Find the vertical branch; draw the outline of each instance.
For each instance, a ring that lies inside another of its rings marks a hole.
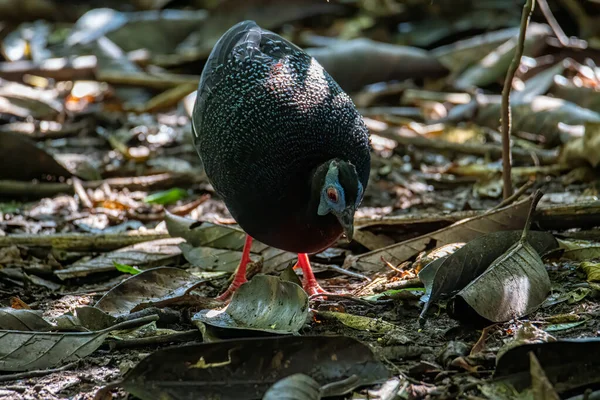
[[[512,157],[511,154],[511,122],[510,95],[515,74],[520,64],[523,51],[527,27],[534,7],[535,0],[526,0],[523,10],[518,41],[514,56],[508,69],[502,92],[502,109],[501,118],[502,136],[503,158],[503,184],[504,188],[503,193],[505,199],[511,196],[513,192],[511,176]]]

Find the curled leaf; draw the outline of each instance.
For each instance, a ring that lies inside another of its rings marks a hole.
[[[229,305],[224,310],[202,310],[192,317],[193,323],[202,323],[221,328],[255,330],[280,334],[289,334],[297,332],[304,324],[308,315],[308,297],[301,287],[288,281],[283,281],[277,277],[265,275],[257,275],[250,281],[244,284],[235,292]]]

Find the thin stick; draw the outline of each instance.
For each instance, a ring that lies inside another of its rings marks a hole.
[[[535,184],[536,181],[535,178],[528,181],[523,185],[514,193],[509,197],[505,199],[500,203],[496,206],[492,208],[492,210],[496,210],[502,208],[511,204],[516,201],[519,197]]]
[[[525,37],[527,28],[534,6],[535,0],[526,0],[523,10],[517,46],[515,50],[515,54],[512,60],[507,73],[502,93],[502,119],[501,117],[502,129],[503,161],[503,179],[504,189],[503,191],[505,199],[509,198],[513,192],[511,174],[512,159],[511,152],[511,123],[510,100],[510,95],[515,74],[520,64],[524,48]]]
[[[57,368],[41,370],[36,370],[5,375],[0,375],[0,382],[4,382],[29,378],[44,376],[54,373],[61,372],[70,369],[78,364],[80,360],[78,360]]]
[[[155,336],[107,342],[111,351],[117,349],[129,348],[162,344],[180,342],[189,342],[201,338],[201,334],[199,330],[193,330],[189,331],[179,332],[172,334]]]
[[[338,300],[342,301],[345,300],[355,302],[367,306],[371,307],[377,303],[372,302],[349,295],[342,294],[320,293],[309,296],[309,300],[313,300],[320,297],[325,297],[329,300]]]
[[[73,187],[75,192],[79,197],[81,203],[86,209],[90,209],[93,208],[93,204],[81,182],[78,177],[72,177],[72,179]]]
[[[538,0],[538,2],[540,9],[554,33],[562,46],[566,47],[570,46],[570,41],[560,26],[558,22],[555,18],[548,4],[547,0]]]
[[[488,156],[495,158],[500,158],[503,154],[503,149],[500,145],[493,143],[480,144],[458,143],[454,143],[441,140],[435,140],[420,136],[404,136],[397,127],[378,132],[372,132],[372,134],[393,140],[399,144],[406,146],[413,146],[419,148],[441,150],[473,155]],[[546,165],[552,165],[557,163],[558,157],[558,151],[541,149],[525,149],[517,147],[511,152],[515,159],[526,161],[530,160],[532,151],[539,159],[541,164]]]

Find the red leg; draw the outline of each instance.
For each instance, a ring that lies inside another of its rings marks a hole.
[[[239,265],[235,273],[235,276],[233,281],[225,292],[215,299],[224,301],[228,300],[239,287],[247,281],[246,275],[247,269],[247,265],[250,261],[250,250],[252,245],[253,239],[250,235],[246,235],[245,243],[244,245],[242,257]]]
[[[303,274],[303,286],[305,290],[309,296],[316,294],[328,293],[318,284],[311,267],[307,253],[298,253],[298,262],[297,266],[301,267]]]

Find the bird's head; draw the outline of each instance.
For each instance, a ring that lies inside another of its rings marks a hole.
[[[322,164],[317,170],[315,178],[319,192],[319,196],[317,213],[322,217],[330,213],[337,218],[343,229],[346,237],[349,241],[352,239],[354,230],[353,226],[354,214],[362,199],[363,195],[363,186],[358,177],[355,166],[348,162],[339,159],[335,159]]]

